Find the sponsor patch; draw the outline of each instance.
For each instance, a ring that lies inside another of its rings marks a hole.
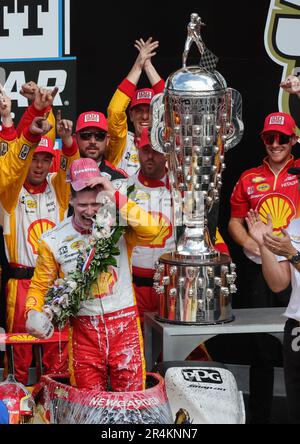
[[[28,145],[24,144],[21,149],[19,153],[19,157],[21,160],[25,160],[27,157],[30,151],[30,147]]]
[[[269,123],[269,125],[282,125],[282,127],[285,123],[285,117],[283,116],[271,116]]]
[[[0,145],[0,156],[1,156],[5,155],[8,151],[8,143],[4,142],[1,142]]]
[[[61,155],[60,164],[60,168],[64,171],[66,171],[67,167],[67,161],[66,157],[62,156]]]
[[[76,241],[71,245],[71,249],[75,250],[79,250],[81,248],[85,248],[86,245],[84,241]]]
[[[265,183],[266,184],[262,184],[257,187],[257,190],[260,192],[266,192],[270,190],[270,185]]]
[[[98,123],[100,122],[100,118],[99,115],[91,113],[90,114],[86,114],[84,117],[84,121],[85,123],[92,122],[98,122]]]
[[[33,200],[28,200],[26,203],[27,208],[32,209],[36,209],[37,207],[37,202]]]
[[[262,177],[256,177],[252,179],[252,183],[256,184],[266,181],[266,178]]]
[[[68,253],[68,248],[69,247],[65,246],[59,249],[59,255],[63,255]]]
[[[45,138],[41,138],[39,145],[41,147],[47,147],[48,149],[49,145],[49,140]]]
[[[137,96],[137,100],[147,99],[150,100],[152,99],[153,93],[150,91],[141,91],[139,92],[138,92]]]

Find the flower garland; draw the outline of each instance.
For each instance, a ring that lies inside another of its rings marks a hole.
[[[93,229],[88,247],[80,249],[77,259],[76,269],[63,279],[57,279],[52,287],[50,287],[46,295],[43,310],[54,324],[62,329],[70,317],[77,317],[82,302],[94,298],[90,291],[92,286],[97,280],[100,274],[107,271],[110,266],[117,266],[117,261],[115,257],[120,254],[120,250],[116,245],[125,231],[125,227],[121,226],[112,226],[115,221],[115,206],[108,198],[102,206],[94,219]]]

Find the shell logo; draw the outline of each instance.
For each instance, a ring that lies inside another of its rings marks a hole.
[[[85,248],[86,246],[85,242],[83,241],[74,241],[76,242],[72,243],[71,248],[74,250],[78,250],[82,248]]]
[[[12,341],[21,341],[19,342],[28,341],[38,341],[38,339],[37,338],[27,334],[21,335],[23,334],[17,334],[19,335],[11,336],[10,335],[9,340]]]
[[[294,204],[288,197],[283,195],[274,193],[266,196],[259,202],[257,206],[257,210],[263,222],[267,224],[267,215],[270,214],[272,218],[273,226],[275,235],[281,235],[280,228],[286,228],[294,217],[296,213]]]
[[[55,223],[47,219],[39,219],[30,225],[28,229],[28,233],[27,240],[28,242],[31,246],[34,254],[38,254],[38,242],[42,234],[51,229],[55,227]]]

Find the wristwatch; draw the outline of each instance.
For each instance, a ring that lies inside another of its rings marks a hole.
[[[297,253],[295,255],[291,255],[288,257],[288,261],[294,265],[295,264],[296,264],[300,263],[300,253],[298,250]]]

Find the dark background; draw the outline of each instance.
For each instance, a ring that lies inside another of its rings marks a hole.
[[[266,152],[259,136],[266,115],[278,110],[278,91],[283,69],[269,58],[264,45],[264,33],[270,1],[266,0],[237,2],[232,0],[187,1],[180,3],[156,0],[150,3],[124,3],[91,1],[71,3],[71,45],[72,55],[77,56],[77,99],[78,113],[92,109],[105,112],[110,99],[121,80],[127,75],[137,55],[137,50],[133,47],[135,39],[152,37],[161,43],[152,62],[165,80],[169,74],[181,67],[181,58],[186,37],[186,27],[192,12],[198,12],[206,24],[202,29],[202,36],[208,48],[220,58],[217,69],[225,78],[229,87],[237,89],[243,96],[243,119],[245,126],[244,136],[240,144],[227,153],[226,159],[227,169],[224,174],[220,209],[219,228],[230,249],[231,254],[238,267],[238,283],[239,293],[234,299],[233,306],[243,306],[242,294],[245,271],[244,258],[240,248],[233,243],[227,232],[227,226],[230,215],[230,196],[233,188],[240,175],[244,170],[260,164]],[[195,44],[193,45],[188,64],[197,63],[199,59]],[[139,87],[149,86],[146,78],[142,77]]]

